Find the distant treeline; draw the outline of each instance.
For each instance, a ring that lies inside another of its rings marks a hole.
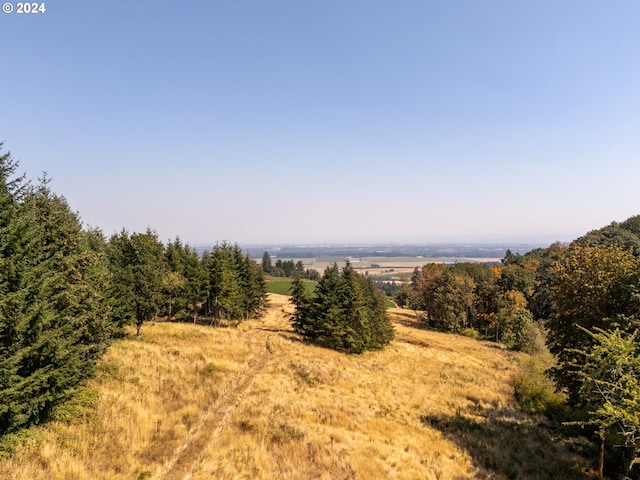
[[[373,257],[418,257],[431,258],[450,257],[483,258],[502,258],[508,248],[513,253],[523,254],[535,248],[541,247],[541,244],[515,244],[511,245],[499,244],[435,244],[431,245],[407,245],[355,246],[280,246],[277,251],[262,247],[245,247],[245,251],[255,258],[259,258],[265,250],[282,258],[327,258],[342,257],[346,258]]]
[[[263,254],[261,264],[262,270],[267,274],[276,277],[293,277],[298,274],[301,278],[312,280],[320,280],[320,273],[313,269],[305,269],[302,261],[285,260],[277,259],[274,265],[271,256],[266,250]]]

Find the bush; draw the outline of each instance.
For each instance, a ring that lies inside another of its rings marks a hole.
[[[475,329],[471,328],[465,328],[467,329],[463,329],[460,333],[461,335],[467,337],[477,340],[480,336],[479,332]]]
[[[556,391],[553,381],[546,372],[552,365],[552,358],[548,352],[528,356],[520,361],[520,371],[514,379],[514,387],[515,397],[521,409],[526,412],[536,414],[543,414],[553,418],[562,417],[567,409],[566,395]]]

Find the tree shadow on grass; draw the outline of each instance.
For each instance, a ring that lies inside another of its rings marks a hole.
[[[396,309],[390,316],[393,322],[400,324],[407,327],[422,330],[432,330],[425,322],[421,320],[422,316],[422,312],[416,312],[412,310],[407,310],[399,313]]]
[[[512,409],[505,408],[499,409],[476,407],[464,413],[459,411],[454,415],[423,415],[420,419],[424,425],[440,431],[446,437],[468,453],[478,471],[475,477],[481,479],[582,480],[598,478],[590,468],[588,460],[569,449],[553,436],[551,432],[532,418]]]

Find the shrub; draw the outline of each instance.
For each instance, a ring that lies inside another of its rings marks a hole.
[[[552,359],[548,353],[532,355],[520,360],[520,371],[514,379],[514,390],[516,399],[521,409],[527,413],[542,414],[552,417],[557,418],[563,415],[567,407],[565,395],[556,391],[555,386],[552,380],[546,372],[551,365]]]

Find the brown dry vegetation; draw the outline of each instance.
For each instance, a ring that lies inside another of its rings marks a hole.
[[[312,479],[417,479],[586,478],[581,458],[569,452],[533,419],[514,410],[511,382],[516,367],[513,353],[468,338],[420,330],[406,311],[391,310],[398,338],[383,351],[351,356],[302,343],[287,324],[287,297],[272,295],[272,306],[264,319],[242,323],[238,328],[215,328],[163,322],[145,325],[141,339],[131,337],[115,343],[98,366],[98,372],[73,403],[59,410],[59,420],[29,431],[10,458],[0,461],[0,479]]]

